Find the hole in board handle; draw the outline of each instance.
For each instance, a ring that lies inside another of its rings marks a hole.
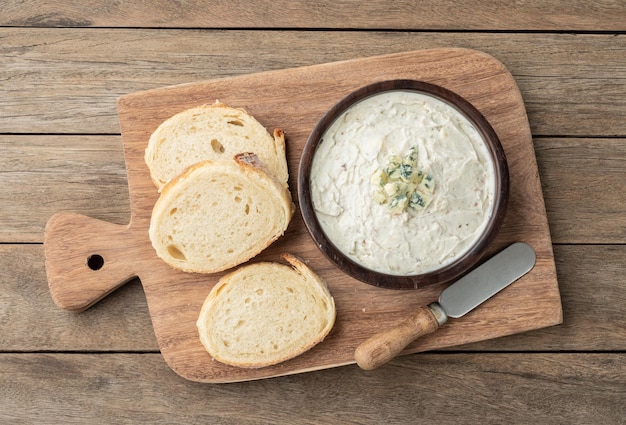
[[[101,255],[95,254],[90,256],[87,260],[87,264],[90,269],[94,271],[100,270],[103,267],[104,263],[104,259]]]

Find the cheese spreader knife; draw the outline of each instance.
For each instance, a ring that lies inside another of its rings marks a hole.
[[[361,369],[370,370],[375,369],[398,355],[407,345],[420,336],[432,333],[447,321],[448,317],[458,318],[469,312],[530,271],[534,266],[536,258],[535,252],[527,243],[517,242],[506,248],[442,291],[438,301],[419,308],[414,314],[399,324],[396,328],[376,334],[358,346],[355,352],[355,360]]]

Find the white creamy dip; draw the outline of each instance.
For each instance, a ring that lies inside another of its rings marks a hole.
[[[392,275],[416,275],[441,268],[454,261],[468,251],[484,230],[493,211],[495,188],[494,165],[483,139],[468,119],[448,104],[434,97],[410,91],[389,91],[365,99],[352,106],[337,118],[323,136],[314,156],[310,177],[312,201],[319,222],[326,236],[334,245],[355,262],[369,269]],[[434,177],[435,187],[431,203],[423,210],[408,209],[400,214],[393,215],[387,206],[375,202],[373,195],[376,189],[369,180],[374,172],[385,167],[390,155],[405,156],[412,146],[417,146],[418,168]]]

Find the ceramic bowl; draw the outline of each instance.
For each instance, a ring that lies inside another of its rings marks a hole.
[[[301,213],[307,228],[313,240],[326,257],[345,273],[360,281],[380,287],[398,289],[414,289],[428,285],[456,280],[476,265],[484,255],[501,227],[506,212],[509,190],[509,176],[506,158],[498,136],[485,117],[469,102],[455,93],[441,86],[414,80],[392,80],[379,82],[357,89],[338,102],[321,118],[309,137],[302,154],[299,167],[298,184],[298,194]],[[386,274],[371,269],[359,264],[343,253],[324,232],[313,205],[310,179],[313,160],[325,134],[338,117],[351,107],[364,99],[384,93],[389,91],[410,91],[431,96],[446,103],[454,108],[470,121],[480,135],[488,150],[494,168],[495,188],[493,206],[484,230],[472,246],[450,263],[440,268],[419,274],[407,275]]]

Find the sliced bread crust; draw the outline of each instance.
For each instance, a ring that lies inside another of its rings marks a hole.
[[[271,175],[255,154],[244,153],[235,156],[235,161],[225,160],[207,160],[193,165],[164,186],[160,196],[153,208],[149,230],[149,236],[157,255],[172,267],[187,272],[212,273],[228,269],[244,262],[255,256],[277,239],[285,232],[295,209],[288,188]]]
[[[203,305],[196,323],[201,343],[214,359],[229,365],[246,368],[258,368],[277,364],[302,354],[320,342],[328,335],[335,323],[336,311],[334,300],[325,282],[300,260],[292,255],[284,253],[283,257],[290,265],[268,262],[255,263],[243,266],[225,276],[212,288]]]
[[[164,121],[150,136],[144,158],[150,171],[151,179],[160,191],[164,185],[193,164],[209,159],[230,159],[240,152],[254,152],[281,183],[287,186],[288,174],[285,152],[285,142],[283,130],[275,129],[272,137],[258,121],[243,109],[233,108],[217,101],[215,104],[198,106],[181,112]]]

